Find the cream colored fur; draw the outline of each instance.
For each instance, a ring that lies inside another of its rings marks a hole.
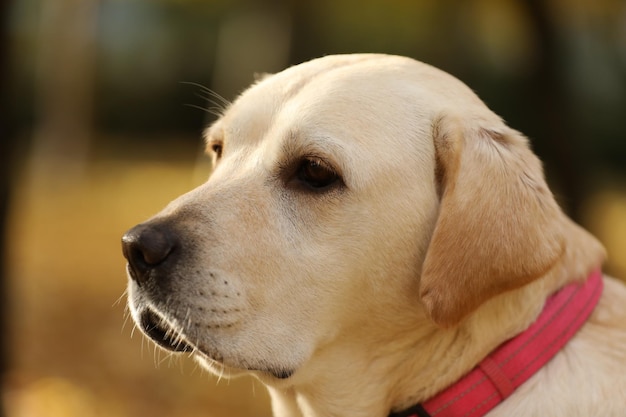
[[[468,87],[444,72],[407,58],[379,55],[327,56],[264,78],[242,94],[206,132],[207,147],[222,153],[208,182],[176,200],[150,221],[175,225],[191,254],[178,266],[167,301],[151,299],[130,281],[131,308],[135,313],[142,304],[153,306],[185,342],[193,345],[196,357],[208,370],[228,376],[250,371],[268,386],[276,417],[382,417],[432,396],[461,377],[499,344],[525,329],[538,315],[547,296],[567,283],[582,280],[605,259],[601,244],[562,214],[544,180],[541,166],[522,135],[506,126]],[[604,295],[588,323],[559,354],[488,416],[626,416],[626,287],[606,276]],[[308,159],[319,161],[339,174],[339,183],[323,191],[308,190],[298,179],[299,166]],[[279,370],[294,372],[289,378],[276,378]]]

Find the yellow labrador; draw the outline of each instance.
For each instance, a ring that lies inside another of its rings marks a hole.
[[[207,149],[216,163],[208,182],[173,201],[156,216],[128,231],[123,238],[124,255],[128,258],[130,311],[139,328],[167,350],[191,352],[204,367],[221,375],[252,373],[268,386],[276,417],[381,417],[408,409],[403,415],[444,415],[446,406],[432,412],[418,406],[460,381],[503,343],[523,332],[538,319],[548,298],[563,287],[580,286],[605,258],[603,246],[563,214],[545,183],[540,162],[530,150],[526,138],[503,123],[467,86],[444,72],[406,57],[367,54],[323,57],[263,78],[242,94],[206,132]],[[498,380],[502,363],[485,371],[502,398],[488,416],[626,416],[626,288],[616,280],[604,276],[604,292],[589,318],[567,343],[519,386]],[[554,347],[551,330],[528,341]],[[473,416],[480,403],[461,415]]]

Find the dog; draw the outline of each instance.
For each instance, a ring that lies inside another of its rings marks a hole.
[[[372,54],[325,56],[261,78],[236,99],[205,132],[206,147],[215,167],[206,183],[172,201],[159,214],[129,230],[121,239],[128,272],[128,301],[135,324],[158,345],[172,352],[188,352],[205,368],[218,375],[253,374],[268,387],[275,417],[440,416],[624,416],[626,412],[626,286],[598,271],[606,255],[601,243],[563,214],[545,182],[541,164],[530,149],[526,138],[506,125],[461,81],[438,69],[406,57]],[[475,376],[462,390],[433,409],[429,402]],[[573,290],[582,304],[549,307],[567,294]],[[446,414],[466,400],[478,402],[455,414]],[[505,368],[515,362],[523,369],[511,377]],[[503,349],[512,353],[500,362],[495,355]],[[490,389],[482,400],[478,388]]]

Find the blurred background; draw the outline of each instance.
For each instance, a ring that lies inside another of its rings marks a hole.
[[[156,350],[134,330],[125,312],[125,271],[119,243],[123,231],[159,210],[168,201],[206,180],[208,162],[201,156],[201,133],[221,99],[232,100],[259,72],[276,72],[289,65],[331,53],[380,52],[408,55],[444,69],[466,82],[496,113],[530,137],[535,150],[545,162],[548,179],[568,214],[599,236],[610,252],[606,272],[626,278],[626,2],[619,0],[281,0],[271,1],[217,0],[5,0],[0,3],[0,233],[3,242],[0,251],[0,366],[2,370],[1,414],[9,417],[176,416],[269,416],[269,402],[263,387],[250,379],[219,380],[202,371],[188,358],[174,359]]]

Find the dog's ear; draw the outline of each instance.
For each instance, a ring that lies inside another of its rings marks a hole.
[[[520,287],[536,279],[549,270],[562,255],[564,248],[560,220],[562,213],[546,184],[540,160],[530,151],[525,137],[500,122],[494,128],[470,127],[458,119],[443,117],[436,120],[433,125],[436,160],[436,173],[441,198],[439,214],[422,269],[420,295],[427,312],[435,323],[445,327],[456,324],[485,301],[500,293]]]

